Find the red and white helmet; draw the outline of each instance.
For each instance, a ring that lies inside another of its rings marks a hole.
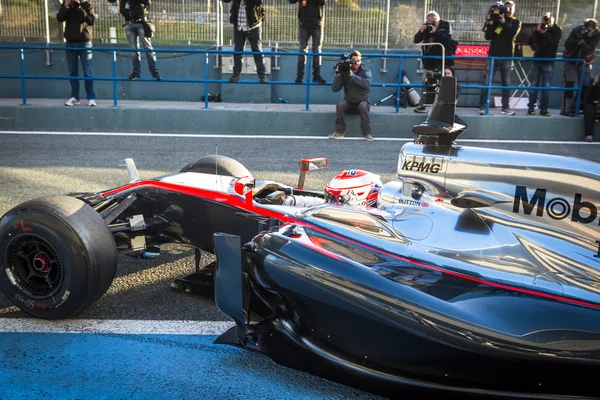
[[[337,174],[325,188],[327,201],[331,202],[335,202],[352,207],[377,207],[377,198],[382,186],[380,176],[360,169],[354,169],[352,170],[345,170]]]

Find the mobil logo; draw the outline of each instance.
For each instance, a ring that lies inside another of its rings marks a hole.
[[[598,215],[598,206],[591,202],[584,200],[582,193],[575,193],[567,199],[561,197],[547,198],[547,189],[540,188],[536,188],[531,197],[528,196],[527,186],[516,186],[513,205],[513,212],[519,213],[522,205],[523,212],[527,215],[534,215],[537,217],[544,217],[545,214],[549,217],[555,220],[562,220],[568,218],[572,221],[584,224],[588,224],[594,222]]]

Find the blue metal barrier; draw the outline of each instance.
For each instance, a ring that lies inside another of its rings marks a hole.
[[[35,45],[0,45],[0,50],[19,50],[20,56],[20,75],[0,75],[0,79],[20,79],[23,105],[27,105],[26,88],[26,79],[83,80],[112,81],[114,107],[118,106],[117,87],[117,81],[129,81],[124,77],[117,77],[117,52],[172,53],[205,54],[205,60],[204,79],[161,78],[161,82],[186,83],[203,83],[205,108],[208,108],[208,83],[231,83],[227,80],[208,79],[209,61],[209,55],[239,54],[247,56],[257,54],[261,54],[265,56],[307,56],[306,70],[311,71],[312,56],[328,56],[339,57],[339,53],[285,52],[256,52],[246,51],[240,52],[229,50],[175,49],[140,49],[106,47],[87,49],[93,51],[112,52],[112,77],[94,76],[90,77],[50,76],[41,76],[25,75],[25,50],[72,50],[74,49],[61,46]],[[406,84],[402,83],[403,58],[437,59],[441,56],[428,56],[412,54],[389,54],[363,54],[363,58],[399,58],[399,63],[397,83],[372,83],[371,87],[396,87],[396,113],[399,112],[402,88],[409,88],[426,87],[424,83],[414,83]],[[499,60],[510,60],[572,62],[576,61],[585,62],[581,59],[547,58],[515,57],[446,56],[445,59],[472,59],[490,61],[489,71],[494,71],[494,61]],[[489,113],[490,98],[492,89],[523,89],[524,86],[510,86],[492,85],[494,73],[490,73],[487,85],[460,85],[464,89],[488,89],[485,114]],[[578,115],[582,92],[582,86],[568,87],[545,87],[525,86],[531,90],[572,91],[577,91],[576,115]],[[306,88],[305,111],[309,110],[310,86],[315,85],[323,85],[315,82],[301,82]],[[268,84],[275,85],[299,85],[292,81],[269,81]],[[235,84],[262,84],[257,81],[241,80]],[[582,68],[580,82],[584,82],[585,68]],[[140,78],[139,81],[153,81],[148,78]]]

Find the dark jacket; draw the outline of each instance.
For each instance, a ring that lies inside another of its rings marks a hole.
[[[298,14],[299,24],[301,28],[313,29],[325,26],[324,25],[324,10],[325,0],[307,0],[304,6],[302,0],[289,0],[289,3],[293,4],[298,3],[299,5]]]
[[[507,17],[504,23],[500,24],[489,20],[485,30],[485,39],[490,41],[489,56],[506,57],[514,57],[515,39],[521,30],[522,22],[515,17]]]
[[[63,2],[56,16],[58,22],[65,22],[64,38],[68,42],[88,42],[92,40],[92,36],[93,31],[92,27],[95,21],[94,11],[89,1],[83,1],[79,7],[74,7],[72,2],[69,7],[65,7]]]
[[[121,0],[119,6],[119,10],[120,14],[124,17],[127,22],[138,23],[147,20],[148,16],[148,10],[151,4],[151,0]]]
[[[435,32],[432,35],[426,32],[422,32],[419,30],[414,37],[414,43],[441,43],[444,47],[446,56],[450,55],[448,52],[448,46],[449,42],[452,37],[452,29],[450,23],[444,20],[440,20]],[[434,46],[422,46],[421,50],[423,55],[432,56],[442,56],[442,49],[436,45]],[[423,59],[423,68],[429,70],[441,69],[442,62],[441,59]],[[454,60],[452,59],[445,59],[445,67],[454,66]]]
[[[336,74],[332,83],[332,92],[339,92],[344,87],[344,100],[355,103],[359,103],[362,101],[369,101],[370,91],[372,76],[371,72],[368,68],[361,64],[359,68],[351,77],[346,74]]]
[[[595,50],[600,41],[600,32],[597,28],[593,33],[591,37],[587,34],[582,34],[582,30],[586,29],[584,25],[580,25],[574,28],[573,28],[564,44],[565,51],[562,57],[569,58],[573,58],[586,59],[586,64],[591,64],[595,56]]]
[[[262,0],[246,0],[246,9],[247,13],[248,27],[251,28],[257,25],[258,23],[263,21],[265,17],[265,11]],[[223,2],[228,3],[233,1],[230,12],[230,23],[237,27],[237,21],[241,0],[222,0]]]
[[[591,86],[593,85],[591,85],[584,88],[584,92],[582,98],[582,103],[586,103],[593,104],[596,102],[600,102],[600,85]]]
[[[554,25],[549,26],[545,33],[540,32],[536,29],[529,39],[528,43],[534,52],[534,58],[555,58],[559,42],[562,36],[562,28],[558,25],[554,24]],[[537,61],[541,63],[548,63],[553,61]]]

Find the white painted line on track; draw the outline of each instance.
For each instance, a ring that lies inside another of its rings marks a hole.
[[[97,334],[128,334],[147,335],[154,334],[187,335],[219,335],[235,324],[233,322],[219,321],[194,321],[136,320],[95,320],[89,319],[54,321],[37,319],[23,319],[1,318],[0,323],[0,333],[74,333]]]
[[[149,133],[104,132],[76,132],[42,131],[0,131],[0,135],[39,135],[72,136],[104,136],[127,137],[145,137],[184,138],[223,138],[246,139],[275,139],[298,140],[314,139],[315,140],[331,140],[326,136],[275,135],[217,134]],[[455,143],[493,143],[516,144],[534,144],[557,145],[600,145],[600,142],[568,141],[526,140],[508,139],[504,140],[496,139],[458,139]],[[411,142],[416,138],[391,138],[375,137],[375,141],[388,141]],[[335,140],[351,140],[364,141],[363,137],[346,137],[342,139]]]

